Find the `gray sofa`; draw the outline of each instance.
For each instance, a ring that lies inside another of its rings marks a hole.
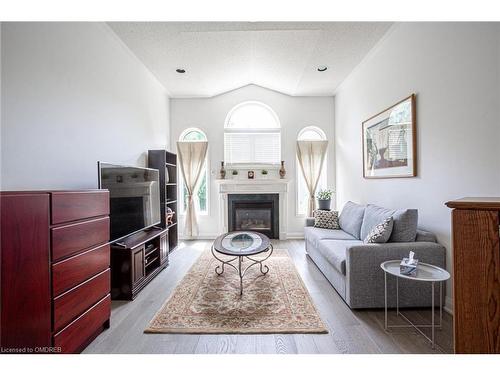
[[[362,206],[349,201],[344,207],[339,218],[341,229],[326,229],[314,227],[314,218],[306,218],[305,237],[306,252],[349,306],[353,308],[384,308],[384,274],[380,266],[383,261],[406,258],[411,250],[415,252],[415,259],[445,268],[445,248],[437,243],[435,235],[429,232],[417,229],[418,214],[417,210],[391,210],[373,205]],[[431,287],[430,283],[399,279],[400,307],[425,307],[431,305]],[[363,240],[372,228],[388,216],[392,216],[394,220],[393,230],[387,243],[364,244]],[[388,275],[388,307],[396,307],[396,282],[394,277]],[[439,292],[436,292],[435,303],[439,304]]]

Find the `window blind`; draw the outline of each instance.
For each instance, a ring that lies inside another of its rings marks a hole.
[[[241,163],[262,163],[279,164],[281,157],[281,145],[279,132],[253,133],[244,133],[240,132],[236,133],[225,132],[224,137],[225,153],[224,158],[225,162],[230,164]]]

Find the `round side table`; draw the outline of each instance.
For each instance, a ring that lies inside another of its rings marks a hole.
[[[442,294],[443,282],[450,278],[450,274],[445,270],[437,266],[424,263],[418,263],[416,276],[411,276],[400,274],[400,264],[401,260],[391,260],[381,263],[380,266],[384,272],[384,285],[385,307],[385,331],[389,328],[399,328],[401,327],[414,328],[430,342],[433,349],[435,348],[435,328],[442,328]],[[421,325],[413,324],[404,314],[399,311],[399,278],[411,280],[418,282],[430,282],[432,286],[432,304],[432,316],[430,325]],[[396,313],[408,322],[408,325],[388,325],[387,282],[387,274],[395,276],[396,280]],[[435,326],[435,283],[439,283],[439,294],[440,298],[439,309],[439,325]],[[429,337],[419,328],[431,328],[431,337]]]

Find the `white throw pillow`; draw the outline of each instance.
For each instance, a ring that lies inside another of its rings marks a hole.
[[[374,226],[368,234],[364,240],[364,243],[386,243],[389,239],[391,235],[394,223],[393,216],[388,217],[382,222]]]

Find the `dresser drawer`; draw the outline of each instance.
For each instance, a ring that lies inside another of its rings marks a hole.
[[[54,336],[54,347],[60,347],[62,353],[75,353],[82,349],[82,344],[86,343],[91,337],[100,332],[99,330],[110,317],[111,301],[110,295],[109,294],[85,312],[60,332]]]
[[[74,319],[110,292],[110,270],[108,269],[54,299],[54,332],[57,332]]]
[[[95,219],[73,224],[58,227],[51,229],[52,245],[52,260],[53,262],[91,247],[105,243],[109,241],[109,217],[105,217],[103,218]]]
[[[58,224],[66,222],[101,216],[109,215],[109,193],[106,189],[101,191],[73,192],[53,192],[51,195],[51,220],[52,224]]]
[[[57,296],[64,292],[81,283],[93,276],[109,268],[110,262],[110,248],[109,244],[107,244],[84,252],[72,257],[59,262],[52,266],[52,283],[53,295]]]

